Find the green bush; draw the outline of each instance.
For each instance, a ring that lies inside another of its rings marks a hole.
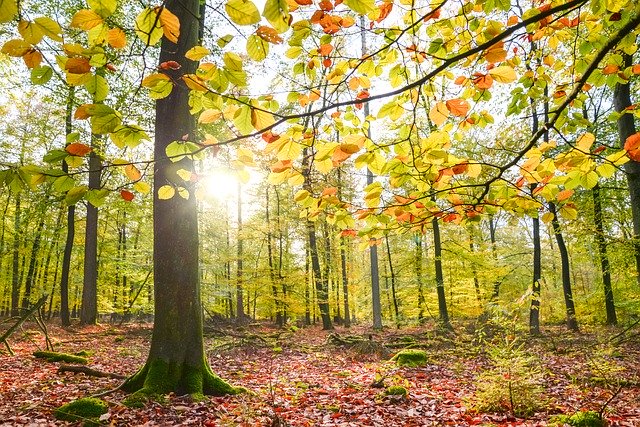
[[[581,411],[571,415],[559,415],[551,418],[550,422],[559,425],[569,425],[573,427],[604,427],[605,424],[599,413],[594,411]]]

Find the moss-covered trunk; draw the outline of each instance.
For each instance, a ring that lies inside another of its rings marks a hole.
[[[197,209],[193,185],[181,179],[177,173],[179,169],[193,170],[193,160],[185,158],[175,163],[166,157],[166,148],[172,141],[180,141],[184,136],[193,142],[195,135],[195,120],[189,113],[188,98],[188,89],[177,83],[170,95],[156,102],[154,204],[153,214],[154,224],[154,270],[155,320],[149,356],[144,367],[122,386],[122,390],[150,395],[172,392],[195,395],[207,394],[216,395],[233,393],[238,391],[214,375],[208,366],[204,353],[202,309],[200,296],[198,246]],[[169,0],[163,4],[180,19],[180,34],[177,45],[163,38],[159,62],[175,61],[182,65],[180,69],[167,71],[173,81],[178,82],[183,74],[195,73],[196,64],[184,57],[186,51],[197,44],[199,23],[199,0]],[[165,185],[178,186],[188,189],[190,195],[187,199],[177,196],[167,200],[158,199],[158,189]]]

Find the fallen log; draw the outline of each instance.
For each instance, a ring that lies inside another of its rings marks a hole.
[[[58,373],[70,372],[75,373],[84,373],[85,375],[105,378],[124,379],[128,377],[115,373],[105,372],[90,368],[86,366],[70,365],[61,365],[58,369]]]

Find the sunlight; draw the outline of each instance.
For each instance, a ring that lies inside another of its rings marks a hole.
[[[222,202],[227,201],[236,196],[237,192],[238,180],[237,176],[229,170],[216,169],[200,179],[200,185],[202,190],[203,196],[209,199],[215,199]]]

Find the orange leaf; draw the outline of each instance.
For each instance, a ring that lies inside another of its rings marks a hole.
[[[135,195],[131,192],[127,190],[121,190],[120,193],[121,196],[125,201],[130,202],[135,198]]]
[[[474,85],[479,89],[490,89],[493,83],[493,77],[488,74],[484,75],[486,74],[475,73],[473,78],[472,80]]]
[[[136,167],[136,166],[130,164],[125,166],[125,173],[128,178],[133,181],[137,181],[141,179],[141,173]]]
[[[607,75],[613,74],[619,71],[619,67],[617,65],[611,64],[607,64],[602,71],[602,74]]]
[[[640,64],[636,64],[632,66],[632,73],[636,75],[639,75],[640,73]]]
[[[256,31],[256,35],[266,41],[273,44],[279,44],[283,42],[282,38],[275,29],[268,26],[263,25],[258,27]]]
[[[320,9],[324,11],[329,11],[333,10],[334,6],[332,2],[329,0],[322,0],[319,4]]]
[[[355,237],[357,236],[357,232],[355,230],[351,229],[346,229],[341,231],[341,236],[346,237]]]
[[[468,78],[464,76],[460,76],[455,79],[454,84],[458,85],[462,85],[466,83],[468,79]]]
[[[295,1],[297,4],[302,6],[307,5],[311,5],[313,2],[313,0],[295,0]]]
[[[333,46],[330,44],[323,44],[319,47],[318,51],[320,55],[324,56],[328,56],[333,50]]]
[[[640,131],[628,137],[625,142],[624,148],[627,152],[629,158],[635,161],[640,162]]]
[[[113,28],[108,31],[108,36],[107,38],[108,42],[113,48],[120,49],[124,48],[126,45],[126,35],[122,29],[118,28]]]
[[[270,166],[271,171],[274,173],[280,173],[285,171],[291,168],[292,164],[292,160],[281,160]]]
[[[321,196],[335,196],[337,193],[337,188],[335,187],[326,187],[322,192]]]
[[[65,70],[73,74],[85,74],[91,71],[91,66],[87,58],[69,58],[65,64]]]
[[[393,8],[393,2],[389,2],[387,3],[383,3],[377,7],[380,11],[380,13],[376,21],[377,22],[379,23],[388,17]]]
[[[574,190],[570,189],[566,189],[561,191],[557,194],[556,199],[557,201],[561,201],[565,200],[569,198],[574,194]]]
[[[446,101],[446,106],[453,116],[462,117],[466,115],[470,108],[469,104],[466,100],[459,98]]]
[[[180,32],[180,23],[178,17],[171,12],[165,7],[159,7],[159,20],[162,26],[163,33],[166,38],[173,43],[177,43]]]
[[[41,53],[38,51],[34,49],[30,50],[30,51],[23,55],[23,59],[26,65],[30,70],[39,66],[43,58]]]
[[[181,65],[177,62],[172,60],[170,61],[166,61],[161,63],[158,68],[162,70],[177,70],[181,68]]]
[[[93,150],[92,149],[91,147],[85,144],[81,143],[71,143],[65,147],[65,151],[71,155],[78,156],[84,156]]]
[[[263,140],[268,143],[271,143],[278,140],[280,137],[280,135],[276,134],[271,131],[267,131],[261,134]]]
[[[76,110],[74,114],[74,118],[80,120],[89,119],[90,115],[88,111],[89,106],[88,104],[84,104],[79,106]]]
[[[487,61],[491,63],[495,63],[504,61],[507,57],[507,53],[504,47],[504,43],[505,42],[501,41],[489,47],[489,48],[484,51],[484,57]]]

